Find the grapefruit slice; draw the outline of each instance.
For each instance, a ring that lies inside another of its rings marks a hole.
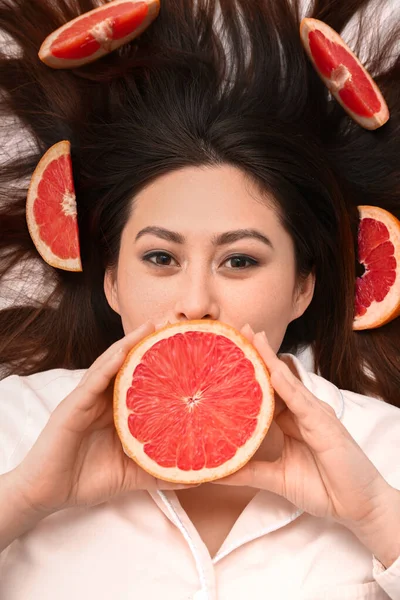
[[[70,152],[70,143],[62,140],[50,148],[44,155],[38,164],[33,174],[27,196],[26,213],[28,228],[32,239],[39,253],[46,262],[52,266],[66,271],[82,271],[77,220],[77,213]]]
[[[358,259],[365,270],[364,274],[356,279],[355,317],[352,329],[359,330],[377,328],[389,322],[400,315],[400,221],[387,211],[380,208],[369,206],[359,206],[360,222],[358,234]]]
[[[190,484],[197,484],[218,479],[236,471],[249,461],[263,440],[271,424],[274,412],[274,394],[267,369],[263,360],[251,343],[233,328],[219,321],[196,320],[169,325],[148,336],[132,349],[117,376],[114,391],[114,422],[125,453],[149,473],[162,480]]]
[[[301,40],[306,51],[320,77],[332,94],[345,110],[358,124],[367,129],[374,130],[382,126],[389,118],[389,111],[386,103],[378,87],[372,78],[338,33],[326,24],[316,19],[306,18],[301,21],[300,30]]]
[[[46,64],[54,69],[74,68],[93,61],[107,54],[140,35],[158,15],[160,6],[159,0],[113,0],[100,7],[92,10],[72,20],[58,29],[45,39],[39,51],[39,58]]]

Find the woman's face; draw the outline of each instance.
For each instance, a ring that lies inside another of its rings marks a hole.
[[[294,247],[291,238],[282,226],[274,209],[240,170],[228,165],[215,167],[189,167],[160,177],[137,196],[132,214],[123,231],[117,270],[107,272],[105,278],[105,292],[110,305],[121,317],[125,334],[149,319],[158,325],[167,320],[171,322],[206,318],[220,320],[239,329],[247,322],[256,331],[264,329],[275,352],[279,349],[288,324],[303,313],[311,301],[314,284],[312,275],[305,281],[299,282],[296,277]]]

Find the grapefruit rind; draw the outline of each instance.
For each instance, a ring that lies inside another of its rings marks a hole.
[[[353,120],[366,129],[370,130],[374,130],[380,127],[386,123],[390,116],[389,109],[383,96],[376,83],[357,57],[351,50],[337,32],[325,23],[319,20],[311,18],[305,18],[301,21],[300,28],[300,34],[302,43],[310,60],[319,76],[335,98],[347,113],[351,116]],[[329,40],[345,48],[354,59],[363,71],[374,90],[381,104],[381,109],[371,117],[364,117],[353,112],[340,97],[338,86],[330,78],[323,75],[317,66],[310,48],[309,35],[313,31],[320,31]]]
[[[400,222],[394,215],[382,208],[371,206],[358,206],[360,216],[360,220],[366,218],[370,218],[382,223],[387,227],[390,236],[390,240],[394,246],[394,255],[397,264],[396,269],[396,279],[393,285],[383,301],[379,302],[375,301],[369,306],[366,313],[359,317],[356,316],[353,323],[353,330],[357,331],[378,328],[400,316]]]
[[[168,325],[146,337],[130,351],[116,378],[114,390],[114,421],[124,452],[148,473],[159,479],[171,482],[186,484],[197,484],[216,480],[234,473],[246,464],[252,457],[258,449],[270,427],[273,419],[275,405],[274,394],[268,370],[261,356],[251,343],[234,328],[222,322],[207,320],[195,320]],[[230,460],[215,468],[203,468],[199,470],[184,471],[176,467],[162,467],[146,455],[143,449],[144,445],[131,436],[127,424],[130,412],[126,405],[126,393],[132,383],[132,376],[136,367],[140,362],[144,354],[157,342],[186,331],[200,331],[225,336],[239,346],[245,355],[252,363],[255,371],[255,377],[263,392],[263,399],[255,432]]]
[[[75,68],[94,61],[106,55],[139,36],[151,23],[159,15],[160,5],[160,0],[140,0],[148,4],[148,11],[147,15],[141,24],[132,32],[123,38],[110,42],[109,47],[107,48],[102,47],[90,56],[80,59],[64,59],[53,56],[51,52],[51,46],[62,33],[74,24],[90,15],[102,12],[105,8],[110,6],[111,1],[97,8],[83,14],[62,26],[47,37],[41,45],[38,55],[41,61],[51,68],[58,69],[62,69]],[[130,3],[133,5],[137,4],[139,0],[111,0],[113,5]]]
[[[34,204],[37,197],[38,187],[42,179],[43,174],[50,163],[62,156],[70,154],[70,141],[61,141],[54,145],[43,155],[36,168],[32,176],[27,196],[26,209],[26,216],[28,229],[32,240],[38,252],[46,263],[53,267],[66,271],[77,272],[83,271],[80,257],[72,259],[62,259],[52,252],[51,248],[45,243],[41,237],[39,228],[34,217]]]

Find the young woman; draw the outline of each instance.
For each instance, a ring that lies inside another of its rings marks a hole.
[[[400,598],[400,501],[399,320],[362,334],[352,330],[357,259],[358,204],[381,206],[399,217],[399,61],[393,58],[396,30],[373,46],[366,60],[389,105],[391,120],[377,133],[360,129],[330,97],[305,56],[299,37],[300,10],[296,2],[269,0],[163,0],[159,17],[137,41],[88,66],[72,71],[53,71],[39,62],[36,53],[49,32],[95,5],[90,0],[0,0],[0,26],[19,46],[6,45],[0,64],[2,114],[16,120],[23,141],[1,170],[1,277],[8,287],[16,276],[31,281],[34,266],[40,265],[41,298],[20,299],[0,312],[0,356],[4,371],[0,394],[0,597],[9,600],[96,598],[241,599],[245,598],[360,599]],[[274,423],[253,461],[234,475],[216,483],[189,488],[155,480],[124,455],[112,422],[112,383],[129,349],[164,322],[206,318],[221,320],[241,330],[258,349],[270,371],[277,398]],[[25,216],[26,182],[44,151],[62,138],[71,141],[83,268],[83,273],[62,272],[42,263],[29,236]],[[365,0],[318,0],[309,13],[342,31]],[[310,344],[318,375],[307,373],[293,353]]]

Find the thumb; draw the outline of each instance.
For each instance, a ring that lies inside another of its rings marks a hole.
[[[162,480],[155,477],[140,467],[134,460],[124,453],[125,454],[124,459],[125,466],[124,471],[124,478],[122,490],[122,493],[129,493],[133,491],[139,490],[156,491],[160,490],[164,491],[185,489],[189,489],[195,487],[199,487],[200,484],[184,484]]]
[[[219,485],[242,486],[246,486],[269,491],[284,497],[285,484],[284,486],[284,473],[282,465],[282,459],[278,458],[275,462],[268,462],[252,460],[234,474],[228,476],[212,482]]]

